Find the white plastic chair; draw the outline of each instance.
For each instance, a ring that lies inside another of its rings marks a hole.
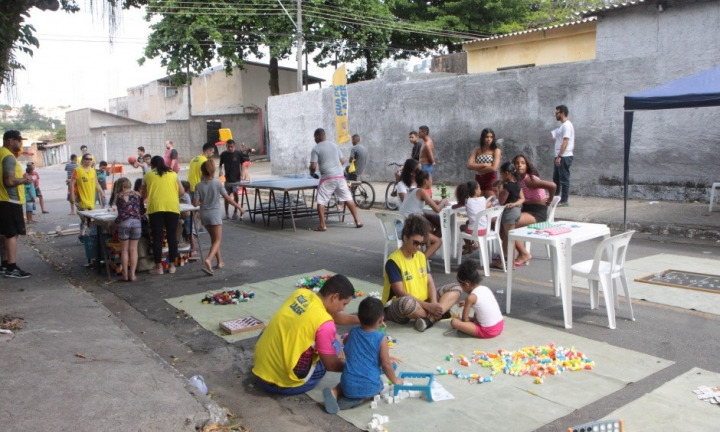
[[[383,268],[390,252],[394,251],[402,246],[402,237],[398,233],[397,227],[402,227],[405,221],[405,217],[398,213],[381,212],[374,215],[379,219],[385,240],[384,252],[384,256],[382,264]],[[393,249],[389,250],[390,245]]]
[[[552,224],[555,220],[555,213],[558,205],[561,199],[560,195],[555,195],[551,203],[548,207],[547,220],[545,221]],[[526,241],[525,246],[528,253],[530,253],[531,243]],[[546,249],[547,257],[550,257],[550,246],[546,244]]]
[[[710,200],[709,207],[709,211],[712,212],[712,210],[715,198],[715,190],[716,188],[720,188],[720,183],[713,183],[711,189]]]
[[[460,241],[465,239],[478,242],[479,247],[479,255],[484,271],[485,277],[489,277],[490,254],[487,246],[493,241],[497,242],[500,258],[505,272],[507,272],[505,258],[502,249],[502,243],[500,235],[502,216],[505,206],[490,208],[478,213],[470,230],[472,234],[468,234],[460,229],[456,230],[456,246],[458,250],[458,258],[457,263],[460,265],[462,257],[461,247],[464,242]],[[478,236],[478,228],[480,220],[486,219],[486,234],[482,236]],[[492,227],[492,222],[493,218],[497,218],[494,227]]]
[[[603,291],[608,317],[610,329],[616,329],[615,308],[620,307],[615,282],[618,278],[623,286],[631,320],[635,321],[634,317],[628,283],[624,268],[627,249],[632,236],[635,231],[630,231],[602,241],[596,249],[594,259],[585,261],[572,265],[572,275],[588,279],[590,292],[591,309],[598,309],[599,297],[598,283]],[[609,261],[602,261],[603,255],[607,250]]]

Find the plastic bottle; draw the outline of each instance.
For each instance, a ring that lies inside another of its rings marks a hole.
[[[198,389],[203,395],[207,395],[208,390],[203,377],[200,375],[195,375],[190,378],[189,381],[190,384]]]

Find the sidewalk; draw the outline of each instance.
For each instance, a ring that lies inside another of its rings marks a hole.
[[[194,431],[208,423],[215,423],[226,419],[223,411],[207,397],[193,394],[185,378],[147,347],[90,294],[71,285],[48,265],[34,265],[32,278],[21,280],[4,278],[0,280],[0,314],[9,317],[22,317],[25,327],[13,336],[0,334],[0,399],[2,403],[0,422],[2,431],[38,431],[47,429],[70,431]],[[40,258],[21,240],[18,252],[20,263],[36,261]]]

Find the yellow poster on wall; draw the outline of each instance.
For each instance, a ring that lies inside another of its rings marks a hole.
[[[344,65],[337,69],[333,76],[334,98],[335,120],[337,143],[340,144],[350,141],[349,127],[348,122],[348,97],[347,88],[346,67]]]

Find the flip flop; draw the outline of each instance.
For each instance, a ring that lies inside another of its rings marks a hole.
[[[318,227],[313,230],[317,232],[322,232],[327,231],[327,228],[320,229],[322,228]]]
[[[323,396],[325,409],[327,413],[332,414],[337,414],[340,408],[338,402],[333,395],[331,388],[327,387],[323,389]]]
[[[214,272],[213,271],[206,268],[203,268],[202,271],[204,272],[208,275],[213,276],[214,274]]]
[[[504,270],[501,264],[493,262],[493,263],[490,264],[490,268],[493,269],[500,270]]]
[[[337,402],[339,409],[342,410],[350,409],[360,405],[363,403],[363,399],[353,399],[342,396],[341,395],[339,399]]]
[[[516,261],[512,264],[514,264],[514,268],[522,267],[530,265],[529,264],[527,261],[523,262],[518,262]]]

